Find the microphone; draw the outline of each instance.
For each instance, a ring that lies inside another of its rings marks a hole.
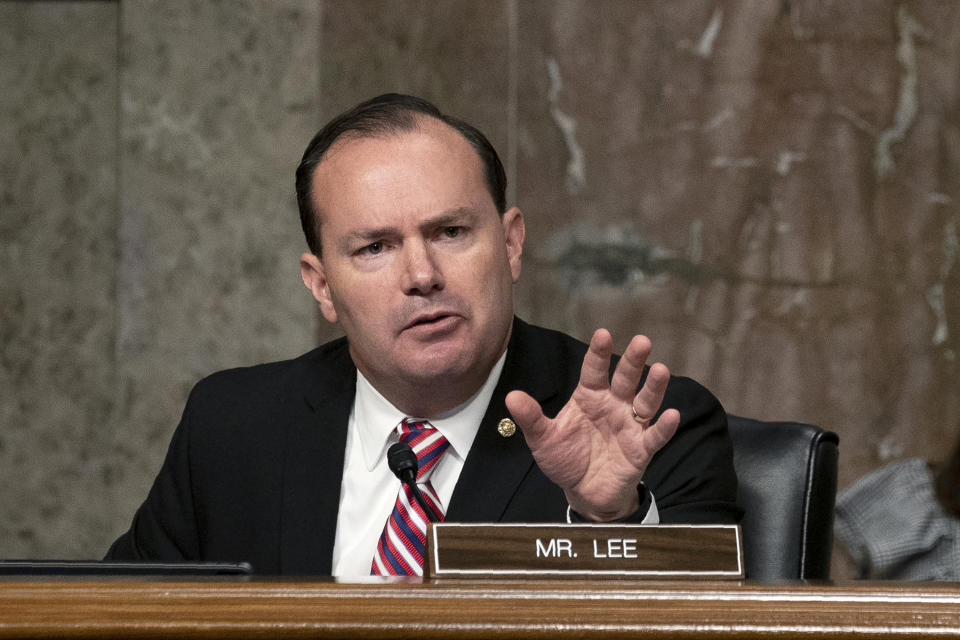
[[[403,483],[410,487],[412,495],[423,511],[430,522],[438,522],[433,510],[429,507],[416,484],[416,476],[419,466],[416,454],[408,444],[403,442],[398,442],[389,447],[387,454],[388,467]]]

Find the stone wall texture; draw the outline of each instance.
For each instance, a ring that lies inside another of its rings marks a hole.
[[[300,282],[297,257],[303,249],[292,186],[294,168],[308,139],[326,119],[362,99],[387,91],[414,92],[482,128],[501,152],[510,182],[509,196],[527,215],[528,241],[517,301],[521,317],[587,339],[598,325],[611,329],[619,349],[638,331],[652,337],[655,357],[712,388],[730,412],[765,419],[806,420],[841,435],[840,487],[887,461],[910,456],[943,459],[960,430],[960,3],[931,0],[441,0],[234,0],[227,2],[174,0],[159,2],[0,2],[0,325],[0,557],[98,557],[125,527],[155,475],[191,384],[216,369],[290,357],[334,336]]]

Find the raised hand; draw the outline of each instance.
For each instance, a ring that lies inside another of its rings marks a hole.
[[[507,407],[522,430],[540,469],[564,491],[571,507],[586,518],[596,521],[611,521],[630,516],[639,506],[637,487],[652,457],[674,434],[681,419],[677,409],[668,409],[652,422],[662,402],[670,376],[667,366],[659,363],[652,365],[642,388],[636,392],[652,344],[646,336],[634,336],[610,378],[608,373],[612,349],[612,338],[606,329],[598,329],[593,336],[583,362],[579,384],[567,403],[553,419],[546,417],[538,403],[524,391],[511,391],[506,398]]]

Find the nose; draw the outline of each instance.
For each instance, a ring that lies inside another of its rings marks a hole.
[[[426,295],[435,290],[442,290],[445,284],[441,270],[434,253],[428,243],[422,242],[408,242],[404,244],[403,289],[409,295]]]

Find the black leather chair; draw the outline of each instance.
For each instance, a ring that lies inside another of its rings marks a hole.
[[[833,536],[833,517],[837,483],[838,435],[812,425],[790,422],[764,422],[730,415],[728,420],[739,484],[738,502],[745,512],[741,522],[743,537],[746,577],[752,579],[828,579],[829,575]]]

